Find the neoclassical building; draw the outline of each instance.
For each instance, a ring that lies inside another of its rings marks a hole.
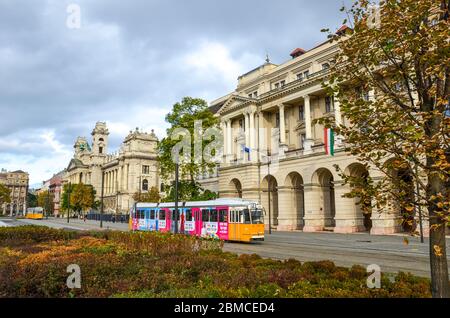
[[[27,208],[27,196],[29,185],[29,174],[25,172],[20,170],[9,172],[3,169],[2,169],[0,173],[0,184],[2,184],[9,188],[11,192],[10,196],[11,200],[11,203],[4,203],[2,207],[0,207],[3,215],[9,214],[10,216],[17,215],[25,215]]]
[[[344,124],[338,100],[328,96],[322,86],[329,73],[329,68],[338,49],[336,42],[327,41],[310,50],[296,49],[291,54],[292,59],[280,65],[273,64],[268,60],[262,65],[239,77],[236,90],[212,102],[211,109],[220,117],[224,139],[224,161],[219,165],[218,174],[209,178],[202,176],[199,182],[210,188],[218,188],[221,197],[239,197],[261,201],[266,211],[266,223],[269,223],[269,212],[271,226],[279,230],[301,230],[308,232],[327,230],[342,233],[369,231],[373,234],[390,234],[402,231],[400,211],[393,209],[388,212],[373,210],[371,215],[363,214],[357,199],[344,198],[343,194],[350,192],[350,188],[343,183],[334,166],[338,165],[352,175],[370,175],[376,179],[380,176],[376,170],[367,171],[356,159],[345,152],[342,138],[335,136],[335,156],[326,154],[324,127],[312,120],[326,116],[335,116],[337,123]],[[364,98],[374,98],[374,92],[368,92]],[[344,32],[344,27],[337,32]]]
[[[105,122],[98,122],[92,132],[92,144],[89,144],[86,138],[78,137],[74,146],[74,156],[67,169],[63,182],[75,184],[82,183],[92,185],[96,192],[96,199],[100,201],[102,193],[102,173],[103,177],[104,208],[107,213],[127,213],[134,204],[133,195],[138,192],[146,192],[152,187],[159,187],[159,178],[156,149],[158,140],[154,132],[146,133],[141,131],[137,128],[126,136],[119,151],[113,154],[108,154],[108,142],[109,132]]]

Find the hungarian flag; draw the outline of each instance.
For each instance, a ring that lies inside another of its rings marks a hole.
[[[333,129],[329,128],[325,128],[324,131],[324,141],[326,154],[329,155],[334,156],[334,133]]]

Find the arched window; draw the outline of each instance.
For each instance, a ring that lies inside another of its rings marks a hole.
[[[142,182],[142,190],[144,191],[148,191],[148,180],[146,179],[145,178]]]

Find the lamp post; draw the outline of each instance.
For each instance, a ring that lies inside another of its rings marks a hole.
[[[178,193],[178,187],[179,171],[179,167],[178,158],[177,160],[175,170],[175,211],[174,220],[175,224],[174,231],[176,235],[178,232],[178,198],[179,200]]]
[[[102,168],[101,188],[101,198],[100,215],[100,228],[103,228],[103,221],[104,203],[104,172]]]
[[[269,234],[272,234],[272,230],[271,223],[272,222],[271,217],[271,197],[270,178],[270,168],[271,160],[270,153],[268,150],[268,157],[267,155],[268,161],[268,201],[269,225]]]
[[[67,223],[70,223],[70,202],[71,186],[71,182],[69,182],[68,191],[68,201],[67,216]]]

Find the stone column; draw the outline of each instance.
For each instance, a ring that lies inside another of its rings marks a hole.
[[[223,158],[225,158],[225,162],[226,162],[226,158],[228,149],[227,148],[227,137],[228,139],[227,132],[227,122],[223,120],[221,122],[221,131],[223,138]]]
[[[233,156],[233,146],[232,141],[233,143],[232,125],[232,121],[230,118],[227,122],[227,144],[228,142],[227,149],[227,156],[229,161],[231,161]]]
[[[278,223],[277,230],[282,231],[293,231],[298,229],[299,227],[298,217],[296,209],[294,190],[292,187],[287,187],[283,186],[278,188],[278,198],[279,210]]]
[[[107,193],[110,194],[112,190],[111,188],[112,182],[111,183],[112,176],[111,172],[108,172],[108,182]]]
[[[325,227],[324,204],[324,200],[321,189],[320,185],[314,184],[304,184],[305,208],[305,214],[304,219],[305,225],[303,229],[304,232],[313,232],[322,231]]]
[[[342,196],[345,194],[351,192],[349,185],[345,185],[340,182],[335,182],[335,203],[336,211],[335,220],[336,224],[334,232],[339,233],[351,233],[365,231],[364,222],[364,217],[362,212],[355,201],[359,199],[350,198],[346,198]]]
[[[305,94],[304,98],[304,102],[305,120],[305,133],[306,133],[304,146],[304,150],[306,151],[310,151],[313,144],[312,135],[312,126],[311,113],[310,96]]]
[[[280,143],[283,145],[287,144],[286,143],[286,137],[285,118],[285,114],[284,110],[285,108],[284,104],[280,104],[279,107],[280,129]]]
[[[249,140],[250,138],[249,133],[250,129],[249,120],[249,113],[245,112],[244,114],[245,120],[245,146],[248,147],[249,147]]]
[[[261,111],[259,112],[258,113],[258,129],[256,137],[257,138],[256,145],[258,146],[256,146],[259,150],[260,153],[263,152],[265,144],[266,132],[264,125],[264,119],[263,112]],[[258,157],[262,157],[259,153],[258,156]]]
[[[250,118],[249,120],[250,128],[250,134],[249,136],[250,140],[249,145],[251,150],[253,151],[255,147],[255,111],[251,111],[249,114]],[[253,156],[252,157],[253,159]]]
[[[335,120],[337,126],[341,126],[343,122],[342,121],[342,117],[341,113],[340,102],[337,96],[335,95],[333,99],[334,104]]]

